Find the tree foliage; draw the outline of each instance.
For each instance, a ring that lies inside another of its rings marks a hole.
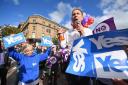
[[[57,37],[53,37],[52,40],[52,42],[56,45],[58,45],[58,38]]]
[[[11,34],[16,34],[22,31],[18,28],[13,26],[4,26],[2,29],[2,36],[7,36]]]

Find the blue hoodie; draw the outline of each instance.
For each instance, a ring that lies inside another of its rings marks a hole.
[[[29,83],[35,80],[39,77],[39,62],[44,60],[47,59],[48,55],[49,55],[51,50],[49,47],[46,52],[42,54],[38,54],[34,52],[33,53],[31,56],[28,56],[22,53],[18,53],[18,52],[13,49],[15,48],[9,48],[8,52],[9,50],[9,55],[13,58],[18,62],[20,63],[19,74],[19,81],[26,83]]]

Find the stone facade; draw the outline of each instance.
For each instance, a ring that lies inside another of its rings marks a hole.
[[[43,17],[39,15],[31,15],[33,16],[29,16],[26,22],[22,23],[19,24],[18,28],[20,28],[24,33],[26,37],[26,38],[39,39],[43,36],[50,36],[53,37],[51,38],[56,37],[57,33],[60,28],[62,28],[66,30],[68,29],[66,28],[62,26],[61,26],[55,22]]]

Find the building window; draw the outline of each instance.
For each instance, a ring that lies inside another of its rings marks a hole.
[[[47,34],[48,33],[51,33],[51,30],[50,29],[46,29]]]
[[[48,32],[48,29],[46,29],[46,32]]]
[[[51,27],[51,24],[49,24],[49,27]]]
[[[35,38],[35,32],[32,32],[32,38]]]
[[[49,33],[51,33],[51,30],[49,28]]]
[[[56,26],[53,27],[56,28]]]
[[[33,19],[33,23],[36,23],[36,21],[37,20]]]
[[[33,31],[35,31],[36,26],[33,26]]]
[[[45,35],[42,31],[42,36],[44,36]]]

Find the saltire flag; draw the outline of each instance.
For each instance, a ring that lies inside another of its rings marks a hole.
[[[85,37],[82,37],[74,41],[73,46],[71,51],[70,60],[69,66],[67,67],[66,72],[69,73],[76,75],[83,76],[95,77],[102,78],[117,78],[128,79],[128,64],[127,55],[123,48],[123,47],[128,45],[128,29],[123,29],[125,30],[119,30],[104,32]]]

